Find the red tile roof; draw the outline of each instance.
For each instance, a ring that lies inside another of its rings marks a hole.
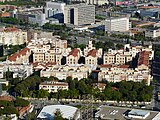
[[[30,49],[26,47],[26,48],[23,49],[15,53],[8,57],[8,60],[11,61],[16,61],[17,57],[19,58],[22,54],[22,56],[26,55],[27,51],[28,51],[29,53]]]
[[[42,63],[37,62],[33,63],[30,63],[33,65],[34,69],[41,69],[42,67],[47,68],[45,67],[56,65],[56,63],[54,62]]]
[[[80,52],[79,49],[75,48],[69,53],[69,55],[67,56],[73,55],[71,56],[77,57],[79,52]]]
[[[30,103],[28,106],[22,107],[16,107],[16,109],[18,112],[20,116],[21,116],[28,112],[31,106],[30,107]]]
[[[93,49],[89,51],[87,57],[89,56],[96,57],[96,53],[97,53],[96,49]]]
[[[13,97],[9,96],[0,96],[0,101],[13,101],[14,100]]]
[[[149,65],[149,56],[150,52],[148,51],[143,51],[139,53],[139,55],[138,66],[143,64],[147,66]]]
[[[113,66],[109,64],[104,64],[99,66],[102,68],[111,68]]]
[[[0,17],[10,17],[10,13],[8,12],[3,12],[5,13],[0,13]]]
[[[20,30],[14,27],[6,27],[8,28],[1,29],[1,31],[6,32],[15,32]]]

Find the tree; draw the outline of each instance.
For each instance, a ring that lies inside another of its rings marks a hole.
[[[22,107],[28,106],[29,105],[29,101],[19,98],[17,98],[14,102],[15,106]]]
[[[40,89],[39,91],[38,89],[37,97],[40,98],[45,98],[49,96],[49,94],[47,90]]]
[[[54,114],[54,120],[64,120],[61,113],[60,109],[56,109],[56,112]]]

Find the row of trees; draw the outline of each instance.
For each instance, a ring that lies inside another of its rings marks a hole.
[[[109,83],[105,84],[107,85],[105,89],[102,91],[101,92],[98,88],[94,88],[92,82],[93,81],[88,79],[84,79],[79,81],[75,80],[72,80],[68,81],[69,85],[69,90],[59,90],[58,94],[57,92],[56,95],[59,98],[77,98],[90,95],[94,95],[92,96],[96,99],[105,100],[109,100],[126,101],[150,101],[152,97],[152,93],[153,87],[151,86],[146,86],[144,82],[141,83],[137,82],[135,83],[130,81],[128,82],[125,81],[117,83]],[[53,97],[55,97],[54,95]]]
[[[20,22],[18,19],[11,17],[6,17],[2,18],[1,16],[0,21],[0,22],[5,23],[12,24],[16,25],[21,23]]]
[[[92,79],[83,79],[79,81],[77,80],[79,79],[74,79],[74,80],[70,77],[63,81],[68,83],[69,87],[69,90],[60,90],[56,93],[50,93],[50,95],[47,91],[43,90],[39,90],[38,86],[39,86],[40,83],[47,80],[47,81],[52,80],[59,80],[56,78],[41,78],[37,76],[31,76],[33,77],[28,77],[28,78],[22,81],[17,78],[18,79],[13,79],[11,82],[12,86],[9,89],[9,91],[13,93],[14,91],[18,96],[29,97],[35,97],[40,98],[45,97],[61,99],[63,98],[67,98],[74,99],[72,98],[79,99],[80,97],[82,98],[85,96],[92,95],[95,99],[108,100],[114,100],[121,101],[119,100],[130,101],[150,101],[152,96],[152,90],[153,90],[152,86],[146,86],[144,82],[140,83],[141,82],[134,82],[130,81],[128,82],[124,81],[116,83],[106,83],[105,81],[106,87],[103,91],[101,91],[93,86],[93,82],[94,84],[96,82]]]
[[[41,27],[44,29],[48,29],[55,30],[65,30],[66,28],[66,26],[64,25],[59,25],[47,23]]]

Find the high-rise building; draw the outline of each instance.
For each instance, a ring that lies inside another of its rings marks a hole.
[[[127,17],[120,17],[116,18],[110,18],[105,20],[105,31],[109,32],[113,31],[117,31],[121,32],[128,31],[130,26],[129,18]]]
[[[90,24],[95,22],[95,7],[94,5],[80,4],[77,4],[73,5],[68,5],[64,7],[64,23],[66,23],[76,25],[81,25]]]

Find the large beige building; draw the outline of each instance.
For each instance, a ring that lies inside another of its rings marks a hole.
[[[48,66],[47,68],[40,71],[40,76],[43,77],[48,77],[52,76],[56,77],[61,80],[65,79],[70,76],[74,79],[75,78],[77,78],[79,80],[84,78],[88,78],[89,72],[90,74],[92,69],[88,66],[84,65],[62,65],[60,66],[56,65],[54,66],[50,66],[52,67]]]
[[[51,39],[47,38],[43,38],[34,40],[31,40],[28,45],[28,47],[32,50],[33,54],[33,63],[39,62],[40,63],[44,63],[42,62],[49,63],[55,63],[59,65],[61,65],[61,60],[63,56],[67,56],[67,54],[72,50],[68,49],[67,48],[67,41],[65,40],[61,40],[58,38],[54,38],[54,37]]]
[[[138,53],[142,51],[148,51],[150,52],[149,57],[150,61],[152,59],[154,55],[154,51],[152,50],[152,46],[146,47],[148,48],[141,46],[131,46],[128,44],[126,44],[123,49],[117,50],[109,49],[108,52],[104,53],[103,58],[103,64],[111,64],[118,65],[122,65],[126,63],[131,62],[133,58],[135,58]]]
[[[25,32],[20,29],[10,27],[8,28],[1,28],[0,31],[0,43],[4,44],[5,45],[20,45],[26,43],[27,43],[27,32]]]
[[[100,71],[98,75],[98,80],[106,80],[109,82],[114,82],[127,81],[131,81],[138,82],[145,81],[147,85],[150,85],[150,81],[154,78],[151,75],[150,66],[149,61],[153,59],[154,55],[154,50],[153,52],[152,47],[150,44],[148,47],[138,46],[131,46],[128,44],[127,43],[124,47],[124,49],[116,50],[109,49],[107,53],[104,54],[104,64],[100,67]],[[137,55],[138,59],[137,64],[138,65],[134,67],[136,68],[130,68],[130,66],[129,65],[125,65],[126,62],[132,61],[132,57],[133,58]]]
[[[140,82],[145,81],[147,85],[150,85],[151,80],[153,79],[151,75],[150,76],[150,71],[144,67],[143,68],[139,68],[133,69],[134,68],[129,68],[129,65],[111,66],[113,65],[102,65],[100,69],[102,71],[100,72],[99,72],[98,76],[98,80],[101,81],[101,80],[105,80],[109,82],[112,82],[116,83],[114,82],[129,81]]]
[[[69,24],[78,25],[91,24],[95,22],[95,7],[94,5],[80,4],[76,4],[74,5],[66,5],[64,8],[64,23]]]
[[[68,83],[55,81],[46,81],[44,82],[39,85],[39,89],[43,89],[48,91],[49,93],[52,92],[58,92],[58,90],[68,90],[69,86],[68,87]]]
[[[118,17],[116,18],[110,18],[105,20],[105,31],[109,32],[116,31],[122,32],[127,31],[129,30],[131,22],[130,24],[129,19],[128,17]]]

